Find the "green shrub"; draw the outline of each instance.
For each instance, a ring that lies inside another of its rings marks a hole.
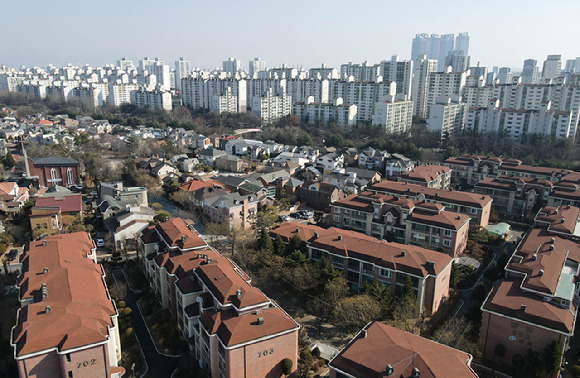
[[[117,307],[120,308],[125,308],[126,306],[126,305],[125,301],[120,301],[117,303]]]
[[[130,327],[128,328],[127,328],[125,332],[127,336],[129,336],[133,335],[134,331],[135,330],[131,327]]]
[[[312,355],[316,357],[316,358],[320,358],[320,349],[317,347],[315,347],[312,351]]]
[[[132,313],[132,309],[128,307],[126,307],[122,309],[122,312],[121,310],[123,316],[127,316],[131,314]]]

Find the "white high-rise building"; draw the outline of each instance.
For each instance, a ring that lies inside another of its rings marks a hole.
[[[168,111],[172,111],[172,96],[170,92],[154,91],[148,91],[142,88],[131,92],[131,103],[139,107],[161,108]]]
[[[127,60],[126,58],[122,58],[122,59],[117,61],[117,65],[121,70],[126,71],[129,69],[135,68],[132,60]]]
[[[393,55],[391,60],[381,62],[379,66],[380,68],[379,72],[382,77],[384,82],[396,82],[396,93],[403,95],[407,100],[411,99],[411,90],[413,74],[413,60],[404,61],[400,61],[398,55]]]
[[[182,79],[182,96],[183,104],[195,110],[200,109],[210,109],[214,96],[221,96],[226,95],[228,88],[231,88],[231,93],[237,98],[237,112],[246,112],[247,108],[247,84],[245,80],[229,79],[222,80],[218,79],[207,79],[191,77]]]
[[[559,139],[571,137],[571,111],[552,110],[550,101],[543,101],[539,110],[525,109],[503,108],[499,107],[499,100],[493,99],[486,107],[476,108],[470,108],[467,114],[465,128],[474,130],[481,133],[495,133],[507,137],[518,140],[530,134],[539,134],[549,136],[553,136]]]
[[[470,56],[466,55],[461,51],[456,50],[449,53],[445,60],[445,67],[451,66],[452,72],[465,72],[469,68],[470,62]]]
[[[148,57],[144,57],[143,59],[139,61],[139,68],[141,73],[143,73],[145,71],[151,72],[151,68],[155,62],[157,60],[155,59],[151,59]]]
[[[171,83],[170,70],[169,65],[166,65],[162,60],[161,62],[157,57],[154,62],[150,67],[150,73],[155,75],[159,89],[163,91],[167,91],[171,89]]]
[[[428,86],[429,75],[437,70],[437,60],[427,59],[426,55],[421,55],[414,61],[414,72],[411,95],[414,106],[414,115],[425,119],[427,111],[426,103]]]
[[[443,72],[433,72],[429,74],[427,84],[425,104],[426,112],[430,109],[431,105],[434,105],[437,98],[444,96],[451,97],[456,96],[460,96],[465,85],[467,76],[465,72],[451,72],[451,67],[449,67]],[[428,114],[426,114],[424,118],[427,118]]]
[[[444,96],[436,99],[435,104],[430,107],[429,113],[429,117],[427,120],[427,128],[431,131],[435,131],[440,133],[442,138],[452,135],[459,132],[464,128],[467,109],[467,104],[460,102],[459,96]]]
[[[238,72],[242,71],[243,67],[243,62],[240,61],[235,58],[230,57],[222,63],[222,71],[226,73],[231,77],[234,77]]]
[[[566,61],[565,70],[564,69],[565,72],[574,74],[575,73],[580,73],[580,57],[578,57],[574,59],[570,59]]]
[[[454,50],[455,42],[454,34],[439,35],[435,34],[427,35],[429,34],[419,34],[413,39],[412,54],[412,60],[416,62],[416,61],[420,55],[426,55],[427,59],[434,59],[438,61],[437,71],[443,71],[445,66],[445,59],[448,55],[448,54]]]
[[[180,57],[175,63],[175,87],[176,89],[181,90],[181,79],[189,77],[191,73],[190,61],[186,60],[182,57]]]
[[[373,124],[382,126],[387,134],[402,133],[410,129],[412,125],[413,109],[413,102],[409,100],[399,100],[392,96],[385,96],[380,102],[375,103],[372,121]]]
[[[266,123],[272,123],[290,114],[292,110],[292,97],[285,94],[275,95],[271,89],[264,96],[257,96],[252,99],[252,113],[263,120]]]
[[[109,90],[107,102],[110,105],[116,106],[120,106],[124,104],[131,104],[131,92],[139,90],[140,86],[136,84],[109,84],[108,86]]]
[[[521,80],[522,84],[538,84],[539,80],[539,69],[537,66],[537,61],[533,59],[528,59],[524,61],[523,69],[521,75]]]
[[[213,95],[211,99],[210,109],[219,113],[236,113],[238,108],[238,97],[232,93],[232,87],[227,87],[225,93],[218,95]]]
[[[346,64],[341,65],[340,74],[340,79],[348,79],[351,75],[355,81],[376,81],[379,76],[381,76],[380,66],[377,64],[371,66],[368,61],[361,64],[357,64],[350,62]]]
[[[308,77],[312,79],[324,80],[327,79],[337,79],[339,78],[339,74],[337,70],[333,68],[329,67],[326,64],[322,64],[320,68],[311,68],[309,71]]]
[[[318,122],[325,124],[335,122],[343,130],[348,128],[356,123],[356,118],[357,106],[352,104],[343,104],[342,98],[338,98],[332,103],[325,103],[315,102],[314,97],[312,96],[308,96],[305,102],[294,102],[292,109],[292,113],[298,117],[304,122],[312,124]]]
[[[560,76],[561,72],[561,55],[548,55],[547,59],[544,61],[542,75],[542,79],[554,79]]]
[[[339,98],[342,98],[345,104],[353,104],[357,106],[357,121],[366,122],[371,122],[375,103],[386,96],[396,96],[396,83],[379,81],[373,82],[356,81],[348,80],[330,80],[329,97],[330,102],[334,101]]]
[[[462,54],[468,56],[469,52],[469,36],[467,32],[463,32],[458,34],[455,41],[455,51],[459,51],[464,53]]]
[[[262,72],[266,71],[266,62],[262,60],[259,59],[261,58],[254,58],[254,60],[249,61],[249,74],[250,78],[254,78],[254,75],[258,73],[258,72]]]
[[[513,75],[512,76],[511,68],[507,67],[500,67],[498,73],[497,78],[499,82],[499,84],[511,84]]]

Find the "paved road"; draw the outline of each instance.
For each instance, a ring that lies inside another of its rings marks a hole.
[[[164,356],[158,353],[155,348],[142,317],[139,312],[137,301],[143,294],[134,292],[128,288],[127,292],[126,305],[132,309],[132,317],[134,328],[149,368],[148,374],[154,378],[170,378],[176,367],[178,359]],[[126,282],[125,277],[121,270],[116,270],[112,272],[117,281]]]

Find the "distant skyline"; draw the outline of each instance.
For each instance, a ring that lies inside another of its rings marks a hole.
[[[483,3],[456,1],[433,2],[429,1],[369,1],[358,3],[343,1],[310,1],[298,0],[291,2],[252,0],[245,2],[225,0],[217,4],[205,1],[164,1],[138,0],[88,2],[67,0],[47,1],[32,0],[25,2],[11,2],[2,5],[4,17],[0,29],[4,37],[0,55],[0,63],[11,67],[61,65],[65,64],[100,66],[114,63],[123,57],[133,60],[135,64],[144,57],[159,57],[172,67],[180,55],[191,62],[191,66],[212,69],[220,66],[223,60],[233,56],[243,62],[246,70],[249,60],[259,56],[270,68],[285,63],[306,68],[316,67],[324,63],[339,70],[341,63],[369,61],[374,64],[398,54],[403,59],[410,59],[412,40],[417,33],[446,34],[469,32],[471,65],[505,66],[520,70],[526,58],[537,59],[540,69],[548,54],[561,54],[563,67],[566,60],[580,56],[577,40],[577,15],[580,11],[580,1],[554,0],[548,7],[544,1],[534,0],[490,1]]]

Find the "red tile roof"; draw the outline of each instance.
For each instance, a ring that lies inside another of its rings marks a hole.
[[[198,235],[195,231],[190,230],[183,219],[179,218],[172,218],[164,222],[159,223],[156,227],[156,229],[163,238],[169,245],[171,247],[177,247],[182,250],[202,247],[207,245]]]
[[[82,194],[66,195],[61,199],[54,197],[41,197],[37,198],[35,206],[52,207],[57,207],[61,209],[61,213],[76,212],[82,211]]]
[[[225,346],[230,347],[262,338],[271,337],[284,332],[297,331],[300,327],[290,317],[277,307],[273,307],[260,311],[259,313],[253,312],[238,316],[234,310],[206,313],[201,319],[203,326],[211,334],[217,334]],[[263,322],[259,322],[257,318],[262,318]]]
[[[296,235],[306,242],[310,243],[313,247],[328,251],[333,254],[348,257],[353,257],[391,269],[405,272],[424,277],[437,274],[450,264],[452,258],[446,254],[411,245],[405,245],[381,240],[353,231],[343,230],[335,228],[326,229],[313,225],[306,225],[295,222],[281,224],[269,232],[270,236],[280,235],[283,241],[287,241]],[[434,267],[428,266],[427,261],[434,262]]]
[[[385,370],[388,364],[393,368],[392,377],[410,377],[413,369],[418,369],[422,378],[429,377],[453,378],[478,377],[470,367],[472,357],[467,353],[378,322],[372,322],[360,333],[329,363],[330,367],[357,377],[380,378],[385,377]]]
[[[486,195],[484,195],[459,191],[453,191],[441,189],[435,189],[404,182],[399,182],[387,180],[383,180],[369,188],[370,190],[378,192],[402,196],[411,196],[415,197],[422,194],[428,199],[471,206],[477,208],[482,208],[490,204],[492,200],[492,198]]]
[[[18,322],[12,333],[12,342],[16,349],[16,357],[24,357],[29,354],[53,348],[63,351],[95,343],[108,341],[108,327],[114,326],[111,317],[116,315],[116,310],[105,288],[101,267],[85,256],[91,254],[92,242],[86,233],[74,233],[48,237],[45,245],[42,241],[31,242],[22,259],[23,271],[19,284],[21,288],[21,299],[33,298],[37,301],[19,309]],[[46,287],[46,298],[42,296],[42,286]]]

